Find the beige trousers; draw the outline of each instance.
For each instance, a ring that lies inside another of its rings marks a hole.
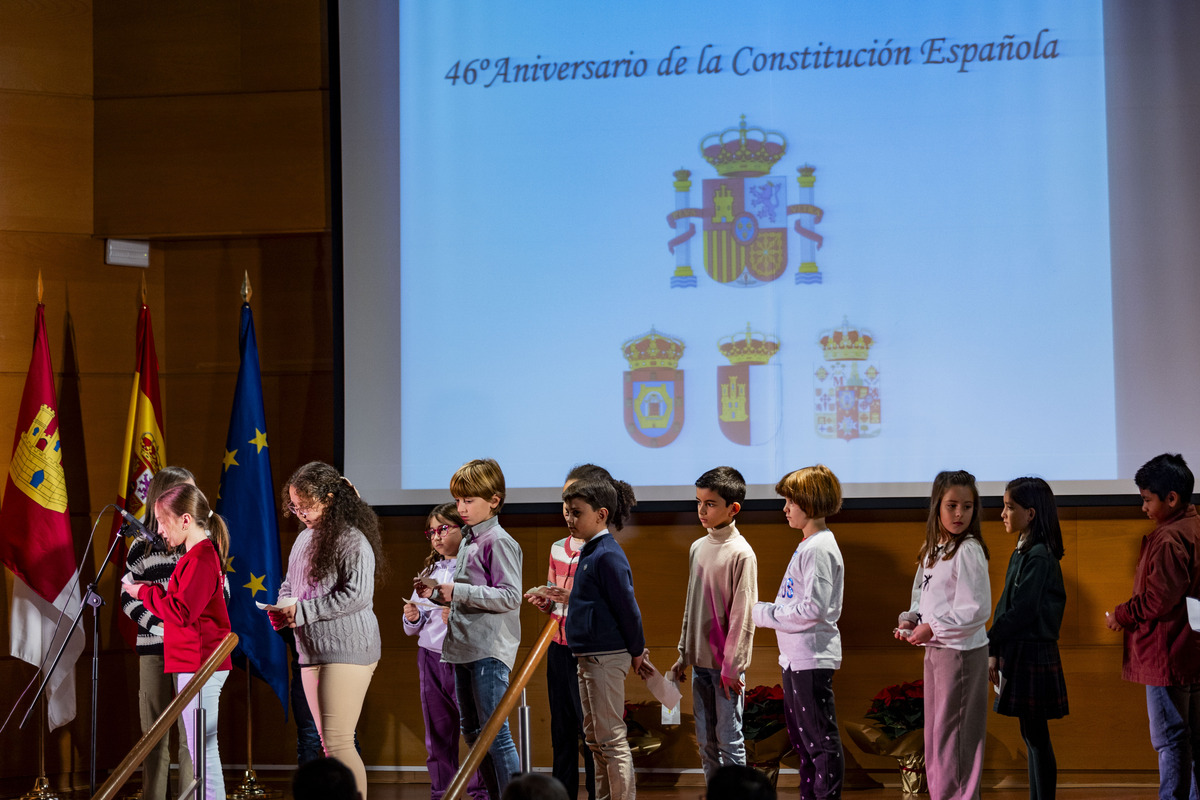
[[[173,675],[164,674],[164,655],[139,655],[139,713],[142,732],[147,732],[175,696]],[[168,733],[150,752],[143,763],[143,778],[142,797],[146,800],[173,800],[179,795],[169,790],[170,754],[170,736]],[[178,731],[179,775],[185,777],[185,783],[192,775],[192,765],[186,742],[183,716],[177,722]]]
[[[338,759],[352,771],[363,800],[367,799],[367,783],[365,766],[354,745],[354,735],[367,690],[378,662],[366,666],[336,663],[301,667],[301,675],[307,701],[319,731],[326,756]]]
[[[634,800],[636,793],[632,756],[627,737],[627,728],[624,722],[625,679],[631,666],[631,657],[627,652],[610,655],[578,657],[578,676],[586,742],[593,753],[596,767],[596,800]]]

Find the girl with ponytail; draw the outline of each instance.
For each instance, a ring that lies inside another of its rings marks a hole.
[[[184,550],[165,588],[151,583],[127,583],[122,586],[126,593],[143,603],[148,610],[164,622],[164,670],[175,675],[177,691],[184,687],[231,630],[224,594],[225,570],[229,544],[229,532],[223,518],[213,513],[204,494],[193,484],[181,484],[162,492],[153,508],[159,532],[169,547]],[[200,746],[205,747],[206,771],[205,800],[226,800],[217,737],[219,696],[231,668],[231,660],[227,658],[182,713],[189,749],[194,764]],[[205,731],[194,730],[194,711],[198,706],[205,709]]]

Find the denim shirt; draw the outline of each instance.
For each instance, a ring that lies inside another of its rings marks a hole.
[[[464,664],[495,657],[513,669],[520,640],[520,607],[522,599],[522,551],[517,542],[500,526],[498,517],[492,517],[474,526],[465,527],[454,574],[454,590],[442,653],[443,663]]]

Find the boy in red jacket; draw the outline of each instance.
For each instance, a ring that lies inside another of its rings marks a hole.
[[[1200,635],[1189,627],[1186,598],[1200,595],[1200,517],[1191,501],[1195,477],[1180,455],[1162,454],[1140,467],[1134,478],[1143,500],[1142,509],[1158,525],[1143,538],[1131,598],[1105,615],[1108,628],[1124,632],[1123,679],[1145,684],[1151,740],[1159,756],[1160,797],[1187,800],[1192,783],[1200,777]]]

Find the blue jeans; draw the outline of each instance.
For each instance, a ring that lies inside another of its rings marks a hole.
[[[189,752],[195,769],[199,747],[204,747],[205,771],[205,790],[202,796],[207,800],[227,800],[217,737],[219,700],[222,688],[229,675],[229,670],[221,670],[213,673],[208,681],[186,706],[183,715]],[[195,673],[175,673],[177,695],[192,678]],[[205,728],[203,732],[195,730],[195,710],[202,707],[205,715]],[[190,778],[180,775],[180,783],[186,784]]]
[[[463,736],[469,746],[473,746],[483,726],[496,710],[509,684],[509,668],[496,658],[485,658],[478,661],[455,665],[455,688],[458,699]],[[519,758],[506,719],[483,760],[480,771],[491,800],[497,800],[512,777],[520,771]]]
[[[727,699],[721,685],[721,670],[693,666],[692,693],[697,740],[706,782],[711,780],[715,771],[721,766],[733,764],[745,766],[746,760],[743,733],[743,720],[744,698],[740,693]]]
[[[1200,684],[1165,687],[1146,686],[1147,703],[1151,742],[1158,754],[1160,778],[1159,800],[1197,800],[1200,775]]]

